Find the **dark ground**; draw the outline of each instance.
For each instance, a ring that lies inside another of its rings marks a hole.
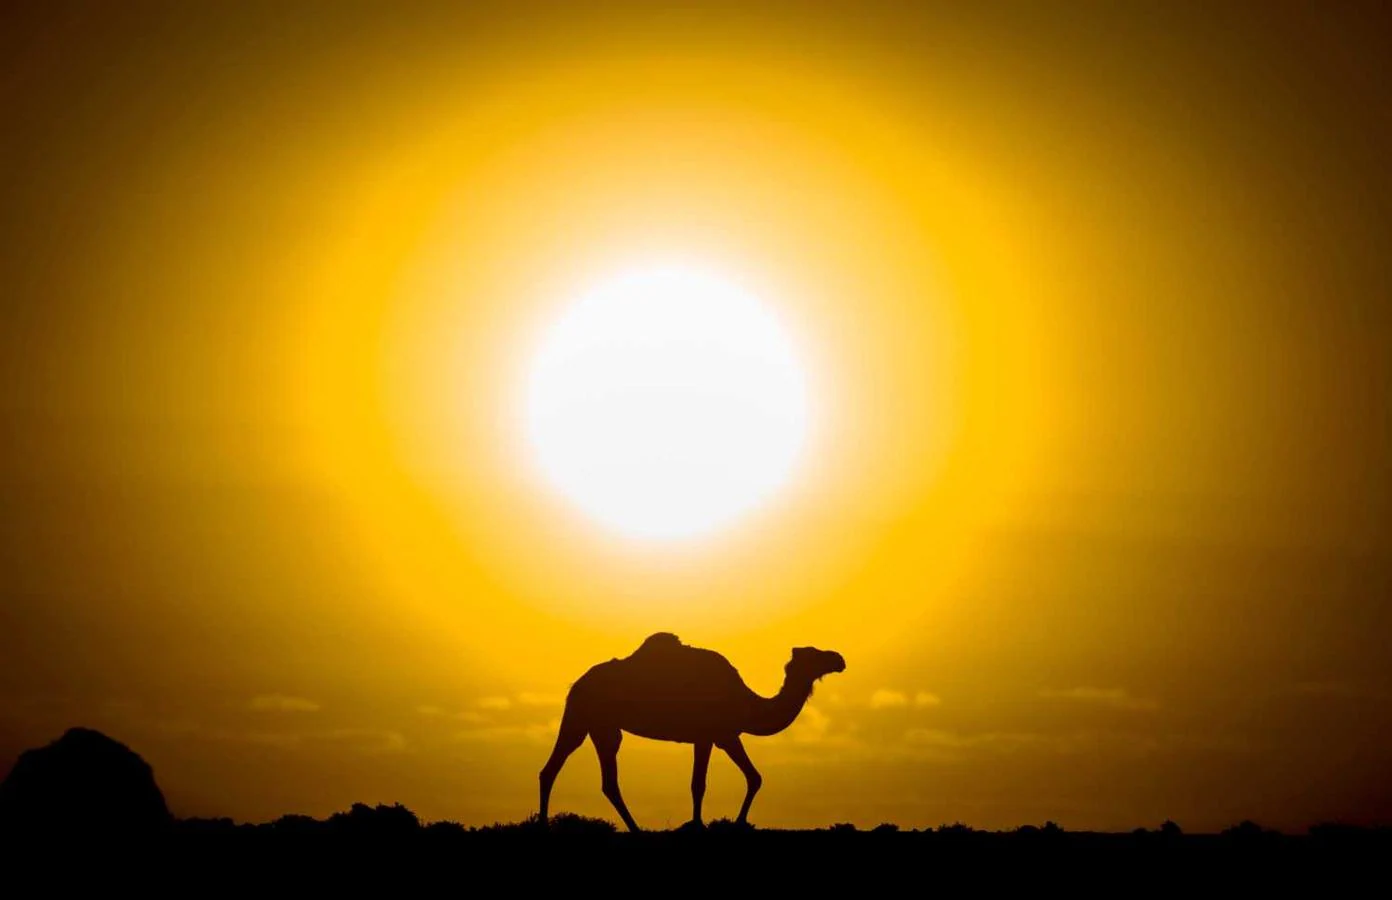
[[[1069,832],[1051,823],[1003,832],[977,831],[961,824],[914,832],[887,825],[863,832],[849,825],[798,831],[754,829],[719,820],[704,829],[621,834],[609,821],[562,814],[542,828],[536,821],[471,828],[448,822],[423,823],[406,807],[356,805],[322,820],[292,814],[263,824],[238,824],[229,819],[179,819],[171,815],[149,765],[130,748],[94,730],[74,727],[52,743],[23,753],[0,785],[0,898],[125,889],[138,895],[435,893],[531,896],[541,891],[569,894],[783,895],[792,890],[817,896],[901,894],[1099,891],[1111,896],[1166,893],[1252,896],[1258,893],[1391,896],[1392,828],[1364,829],[1325,824],[1300,835],[1279,834],[1245,821],[1219,834],[1186,835],[1175,825],[1120,834]]]
[[[11,878],[40,877],[56,888],[91,882],[134,885],[146,893],[378,891],[530,896],[536,890],[636,894],[770,894],[796,890],[817,895],[1045,890],[1104,891],[1111,895],[1166,893],[1250,895],[1257,891],[1314,892],[1321,896],[1386,896],[1392,863],[1392,830],[1322,826],[1302,835],[1282,835],[1246,823],[1217,835],[1184,835],[1174,828],[1120,834],[1068,832],[1051,825],[985,833],[960,825],[916,832],[883,827],[862,832],[846,826],[800,831],[740,829],[721,821],[700,832],[619,833],[609,822],[562,815],[545,831],[533,823],[467,828],[451,823],[422,824],[404,807],[358,805],[325,821],[292,815],[264,825],[239,825],[227,820],[177,820],[159,834],[11,834],[0,852],[0,863]]]

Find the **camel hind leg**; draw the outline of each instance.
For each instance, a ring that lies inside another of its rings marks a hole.
[[[582,744],[587,735],[587,730],[568,709],[562,720],[556,742],[551,755],[539,774],[540,792],[539,820],[542,825],[548,824],[549,801],[554,782],[569,756]]]

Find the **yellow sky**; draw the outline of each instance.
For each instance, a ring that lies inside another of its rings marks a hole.
[[[6,758],[77,723],[104,729],[147,755],[176,812],[256,819],[400,800],[425,817],[481,822],[527,816],[566,687],[585,669],[664,629],[726,654],[756,690],[775,691],[791,646],[840,650],[849,669],[823,683],[792,730],[749,746],[767,781],[752,818],[767,825],[1059,822],[1070,828],[1222,827],[1246,817],[1290,828],[1322,819],[1385,820],[1392,809],[1392,675],[1383,648],[1390,620],[1387,183],[1386,40],[1375,10],[1140,4],[998,5],[979,8],[763,7],[460,10],[423,3],[347,9],[328,4],[19,13],[0,33],[5,304],[1,461],[0,749]],[[576,514],[527,467],[519,398],[539,331],[580,291],[614,270],[670,257],[740,276],[785,318],[806,361],[817,422],[799,478],[754,514],[712,537],[658,547],[614,538]],[[620,758],[628,804],[645,825],[684,821],[690,749],[629,739]],[[588,748],[561,775],[554,806],[609,816]],[[707,812],[733,815],[743,786],[733,767],[716,762]]]

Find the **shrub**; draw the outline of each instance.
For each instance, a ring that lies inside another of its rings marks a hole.
[[[959,821],[950,825],[946,824],[940,824],[936,829],[936,833],[940,834],[963,835],[975,833],[973,828]]]

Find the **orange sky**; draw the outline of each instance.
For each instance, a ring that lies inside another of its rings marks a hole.
[[[527,816],[566,686],[590,664],[627,653],[658,629],[725,653],[757,691],[775,691],[791,646],[810,644],[843,652],[849,670],[824,682],[789,733],[748,743],[766,779],[753,821],[795,827],[842,821],[1125,829],[1173,818],[1188,830],[1392,818],[1392,612],[1389,211],[1388,23],[1375,6],[1066,3],[937,8],[612,4],[599,11],[511,4],[466,12],[448,4],[207,4],[65,5],[0,13],[0,270],[5,288],[0,359],[0,760],[78,723],[103,729],[148,757],[176,812],[256,820],[400,800],[428,819],[515,820]],[[613,538],[570,510],[529,471],[517,427],[519,387],[540,326],[604,272],[674,255],[749,279],[787,320],[803,353],[819,424],[797,479],[757,512],[712,537],[656,547]],[[689,749],[630,739],[620,756],[626,795],[640,823],[677,825],[686,818]],[[609,817],[588,748],[560,776],[554,806]],[[726,760],[714,764],[707,814],[733,815],[743,782]]]

